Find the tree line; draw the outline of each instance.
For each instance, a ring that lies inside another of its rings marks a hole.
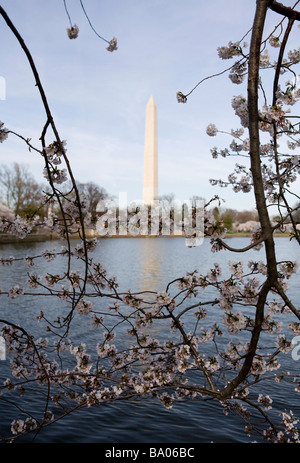
[[[4,165],[0,166],[0,202],[7,207],[17,216],[30,218],[37,213],[42,217],[47,217],[49,210],[49,204],[46,200],[50,192],[49,185],[38,183],[30,171],[27,165],[15,162],[11,165]],[[95,215],[97,206],[100,200],[109,198],[109,195],[105,189],[95,183],[90,181],[85,183],[77,182],[81,196],[84,197],[87,205],[87,211]],[[71,184],[65,184],[63,188],[66,192],[72,189]]]
[[[49,212],[49,204],[46,200],[50,191],[49,184],[38,183],[35,179],[27,165],[15,162],[11,165],[4,164],[0,166],[0,202],[11,210],[16,216],[25,217],[31,217],[38,212],[41,217],[47,217]],[[240,211],[232,208],[227,208],[213,207],[213,215],[217,221],[222,221],[227,230],[232,231],[234,224],[241,224],[250,221],[259,222],[258,214],[256,210],[244,210]],[[97,206],[101,200],[110,199],[114,197],[108,193],[104,187],[100,186],[90,181],[85,183],[81,182],[77,182],[81,196],[84,197],[87,205],[87,211],[93,216],[97,215]],[[161,195],[158,199],[167,201],[171,203],[175,200],[175,193]],[[300,224],[300,202],[293,215],[295,221]],[[190,199],[193,205],[197,199],[204,199],[199,196],[192,196]],[[67,182],[63,188],[66,192],[72,189],[71,185]],[[278,221],[279,217],[274,216],[273,221]],[[45,204],[43,207],[43,198]]]

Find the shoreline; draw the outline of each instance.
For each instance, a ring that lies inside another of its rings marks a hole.
[[[39,233],[33,233],[28,235],[24,238],[19,238],[19,237],[4,233],[0,233],[0,244],[4,244],[21,243],[25,242],[27,243],[42,242],[58,240],[60,239],[57,235],[53,234]],[[87,239],[91,238],[95,238],[99,240],[104,239],[110,239],[123,238],[127,239],[134,238],[157,238],[185,238],[184,234],[180,235],[141,235],[139,234],[135,236],[129,233],[126,235],[118,235],[118,234],[110,236],[104,235],[97,235],[91,231],[86,235]],[[252,233],[250,232],[232,232],[227,234],[224,238],[225,239],[240,237],[251,237]],[[291,235],[287,232],[282,233],[274,233],[274,238],[283,237],[287,238]],[[72,235],[69,239],[80,239],[78,235]],[[205,239],[210,238],[208,237],[204,237]]]

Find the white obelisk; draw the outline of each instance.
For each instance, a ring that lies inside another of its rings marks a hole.
[[[153,96],[151,96],[147,104],[146,111],[145,141],[144,156],[144,166],[143,189],[143,200],[144,204],[150,205],[152,200],[158,200],[158,155],[157,132],[157,108]]]

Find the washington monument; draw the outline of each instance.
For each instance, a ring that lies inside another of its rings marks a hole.
[[[158,157],[157,134],[157,108],[153,96],[151,96],[147,104],[146,111],[145,141],[144,156],[144,165],[143,188],[143,200],[144,204],[150,205],[152,200],[158,200]]]

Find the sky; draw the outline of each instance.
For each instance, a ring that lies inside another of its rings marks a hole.
[[[159,195],[173,194],[177,200],[184,201],[195,195],[203,197],[207,201],[216,194],[225,200],[224,207],[240,210],[255,210],[253,194],[234,193],[231,188],[212,187],[208,180],[212,178],[226,180],[236,163],[247,163],[246,159],[228,158],[213,159],[209,150],[216,146],[221,149],[229,146],[232,138],[224,134],[213,138],[206,135],[206,126],[212,122],[222,131],[239,128],[239,121],[230,104],[234,95],[246,94],[246,85],[233,85],[226,74],[205,81],[190,95],[186,104],[177,103],[176,93],[180,91],[186,94],[203,78],[221,72],[234,62],[219,59],[216,48],[240,40],[252,25],[256,1],[252,0],[149,0],[82,0],[96,33],[109,41],[116,36],[119,48],[111,53],[106,50],[108,44],[95,35],[89,24],[78,0],[66,0],[72,23],[79,27],[78,39],[70,40],[66,32],[69,22],[62,0],[1,0],[1,4],[21,34],[33,57],[61,138],[67,142],[67,152],[74,176],[80,182],[94,182],[116,197],[125,191],[129,202],[142,199],[142,188],[146,105],[152,95],[157,105],[159,168]],[[0,119],[6,127],[32,140],[32,144],[38,147],[42,128],[46,120],[42,104],[24,53],[4,21],[0,18],[1,61],[0,73],[6,84],[5,99],[0,100]],[[0,147],[0,164],[21,163],[26,164],[37,181],[45,182],[42,173],[44,165],[41,155],[29,151],[21,139],[11,136]],[[271,21],[266,29],[266,33],[271,31]],[[49,133],[48,143],[54,141]],[[244,40],[250,42],[249,34]]]

